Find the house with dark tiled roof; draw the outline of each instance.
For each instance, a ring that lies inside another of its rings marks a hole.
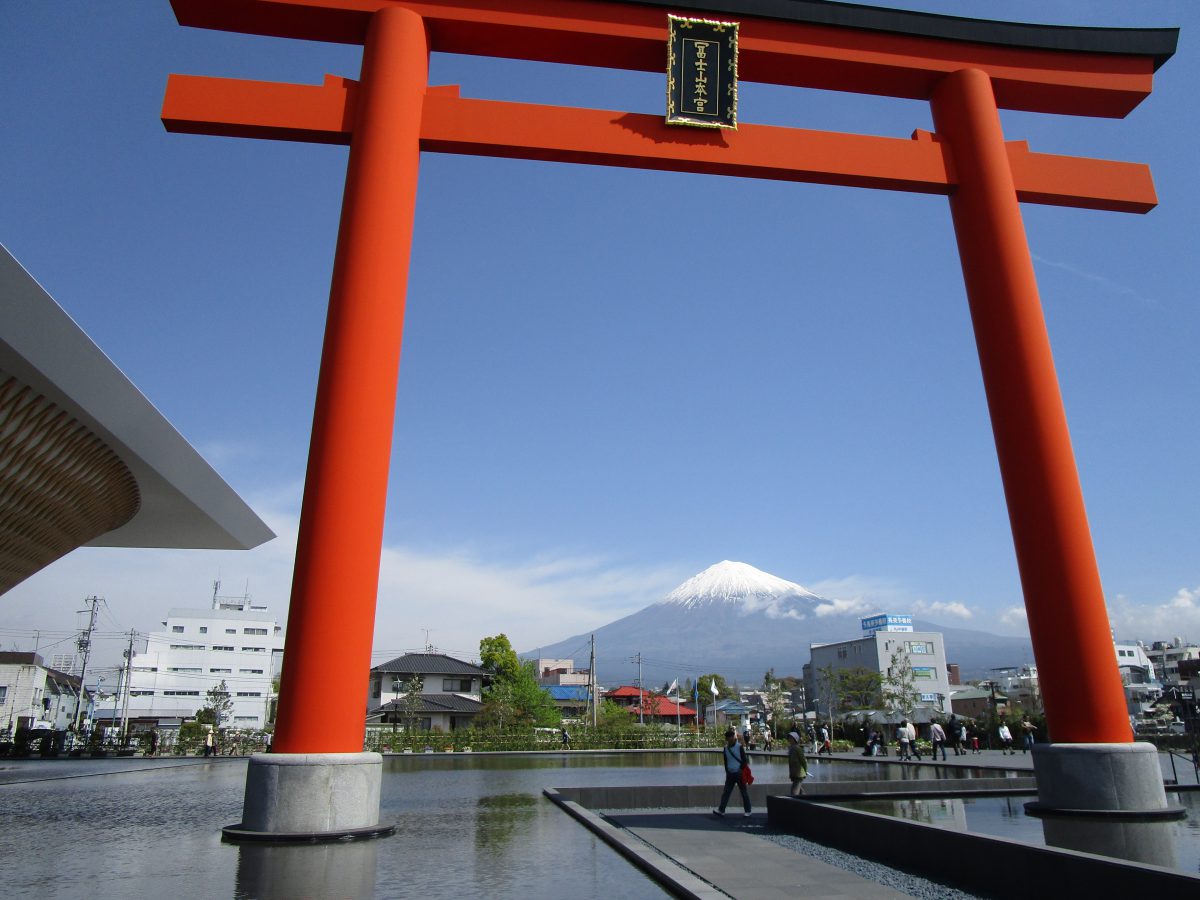
[[[490,674],[478,666],[437,652],[405,654],[373,668],[370,673],[367,718],[368,723],[402,723],[414,715],[416,728],[447,732],[470,726],[482,708],[481,696],[484,680]],[[404,700],[410,690],[419,691],[419,704],[410,710]]]

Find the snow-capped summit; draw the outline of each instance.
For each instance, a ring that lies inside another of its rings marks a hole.
[[[684,582],[668,594],[658,605],[674,605],[689,609],[699,609],[722,604],[741,607],[746,613],[760,611],[772,618],[784,617],[795,619],[803,619],[821,599],[800,585],[774,576],[745,563],[725,560],[710,567]]]

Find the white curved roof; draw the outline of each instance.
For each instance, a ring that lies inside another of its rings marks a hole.
[[[87,546],[212,549],[252,549],[276,536],[1,244],[0,247],[0,369],[29,385],[101,438],[134,474],[140,492],[141,508],[126,524],[89,542]]]

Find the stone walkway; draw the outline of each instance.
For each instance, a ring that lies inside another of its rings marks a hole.
[[[706,896],[726,895],[744,900],[763,900],[791,896],[803,897],[807,900],[834,900],[899,898],[907,895],[847,871],[769,842],[759,836],[766,826],[766,813],[754,813],[747,819],[738,811],[719,818],[711,813],[636,812],[606,815],[605,820],[624,829],[717,889]]]

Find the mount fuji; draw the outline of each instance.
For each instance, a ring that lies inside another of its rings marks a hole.
[[[800,675],[809,658],[809,644],[848,640],[861,636],[860,617],[875,612],[907,613],[901,609],[880,610],[865,603],[835,601],[742,562],[722,561],[685,581],[661,600],[637,612],[591,631],[521,654],[525,658],[571,657],[595,635],[597,677],[602,685],[634,684],[639,674],[635,657],[641,653],[643,684],[650,686],[715,672],[743,686],[759,685],[766,670],[773,668],[777,676]],[[914,619],[914,630],[942,632],[949,661],[959,664],[964,677],[973,677],[997,666],[1014,666],[1034,661],[1029,639],[998,636],[974,630],[947,627]],[[578,668],[586,668],[587,658],[574,658]]]

